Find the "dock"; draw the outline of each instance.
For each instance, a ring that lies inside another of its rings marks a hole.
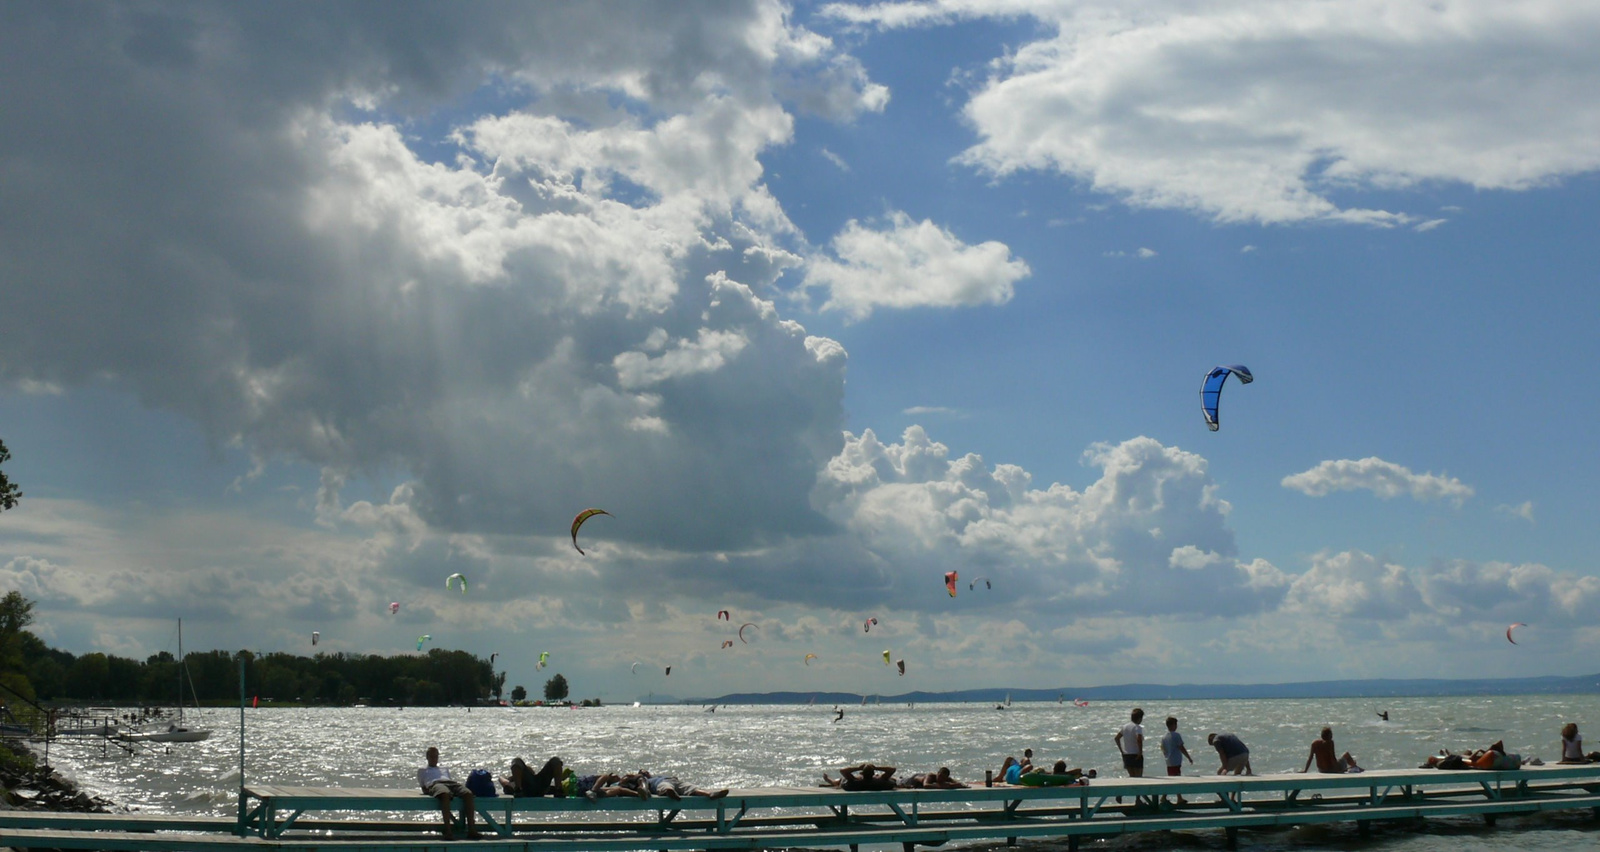
[[[1600,818],[1600,769],[1599,765],[1547,765],[1507,771],[1376,770],[1346,775],[1285,773],[1250,776],[1103,778],[1079,787],[979,787],[967,789],[848,792],[830,788],[768,787],[732,790],[724,799],[540,798],[490,798],[477,800],[482,839],[469,846],[487,852],[773,849],[794,847],[851,849],[899,844],[907,852],[923,845],[1030,838],[1067,838],[1072,849],[1083,839],[1158,831],[1223,831],[1231,848],[1241,830],[1329,823],[1355,823],[1363,833],[1373,822],[1475,816],[1491,826],[1501,816],[1587,808]],[[152,851],[156,852],[237,852],[251,849],[298,852],[460,849],[441,838],[437,802],[413,789],[328,788],[257,785],[242,788],[238,818],[0,811],[0,847]]]

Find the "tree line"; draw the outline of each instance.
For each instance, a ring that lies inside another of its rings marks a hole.
[[[489,661],[459,650],[431,649],[426,654],[389,656],[331,653],[307,657],[279,652],[263,654],[217,650],[187,653],[183,666],[171,653],[163,651],[141,661],[98,652],[77,655],[50,647],[26,628],[32,621],[33,603],[13,589],[0,599],[0,685],[13,695],[35,701],[170,704],[178,700],[181,676],[184,699],[213,704],[239,701],[239,659],[245,662],[245,694],[252,699],[319,704],[351,704],[358,703],[425,705],[469,704],[500,695],[506,675],[494,673]],[[565,679],[558,676],[561,694],[566,695]]]

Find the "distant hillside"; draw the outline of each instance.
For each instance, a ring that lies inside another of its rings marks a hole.
[[[1496,679],[1381,679],[1322,681],[1279,684],[1219,685],[1185,684],[1172,685],[1144,684],[1040,689],[994,688],[941,692],[915,692],[866,696],[870,700],[888,703],[923,702],[954,702],[999,703],[1009,697],[1015,702],[1090,700],[1307,698],[1443,696],[1600,693],[1600,674],[1575,677],[1539,677]],[[713,698],[689,699],[687,703],[726,704],[805,704],[860,704],[864,695],[845,692],[777,692],[769,693],[735,693]]]

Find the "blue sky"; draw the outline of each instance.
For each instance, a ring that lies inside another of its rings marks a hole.
[[[168,647],[179,616],[190,646],[300,651],[407,652],[419,633],[505,662],[511,682],[537,687],[539,651],[585,695],[827,689],[892,692],[993,686],[1588,673],[1600,644],[1593,433],[1600,105],[1599,13],[1566,3],[963,3],[877,4],[400,5],[245,10],[201,4],[8,7],[0,34],[7,86],[0,94],[0,429],[24,503],[0,517],[0,584],[37,600],[38,631],[61,648],[142,656]],[[1225,388],[1220,432],[1205,430],[1197,392],[1206,370],[1246,363],[1257,381]],[[755,641],[724,651],[720,608],[761,626]],[[566,538],[571,516],[590,505],[613,511],[584,527],[585,557]],[[991,578],[994,589],[943,591],[946,570]],[[473,581],[466,597],[442,587],[456,570]],[[909,664],[904,678],[881,666],[885,648]]]

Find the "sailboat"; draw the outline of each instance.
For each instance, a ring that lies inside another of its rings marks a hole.
[[[210,730],[185,725],[184,714],[183,683],[188,676],[182,644],[181,618],[178,622],[178,683],[177,706],[179,718],[176,723],[169,724],[167,730],[130,732],[119,735],[119,739],[134,742],[196,742],[206,740],[211,734]],[[198,698],[190,678],[190,693],[195,697],[196,706],[198,711]]]

